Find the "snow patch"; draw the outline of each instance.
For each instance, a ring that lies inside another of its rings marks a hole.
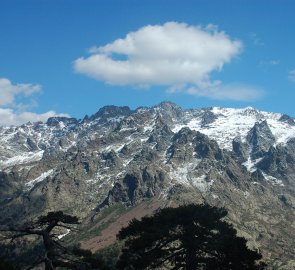
[[[213,193],[211,193],[211,194],[213,198],[214,199],[215,199],[219,198],[219,196]]]
[[[268,175],[263,172],[262,173],[266,181],[270,182],[272,185],[283,186],[284,186],[283,182],[281,182],[283,181],[272,176]]]
[[[70,142],[67,146],[63,147],[60,147],[61,151],[66,152],[71,148],[74,147],[78,146],[77,145],[76,141],[70,141]]]
[[[275,119],[271,119],[267,120],[269,126],[272,132],[276,139],[276,144],[274,145],[281,144],[285,145],[289,139],[294,138],[295,136],[295,126],[292,126],[286,123],[279,121],[278,121]]]
[[[191,181],[192,185],[198,189],[203,193],[208,191],[213,184],[214,182],[214,180],[210,180],[208,183],[206,180],[206,175],[202,175],[202,176],[194,178],[191,178]]]
[[[295,127],[283,122],[279,121],[282,114],[276,113],[271,113],[257,110],[250,107],[240,109],[215,107],[210,110],[218,117],[213,122],[205,126],[201,126],[202,118],[202,113],[195,117],[191,112],[186,112],[185,121],[176,123],[172,129],[175,134],[184,127],[188,127],[192,130],[198,131],[217,141],[220,147],[225,149],[232,150],[232,140],[239,135],[244,143],[248,132],[256,123],[256,122],[266,120],[272,132],[276,139],[276,144],[282,143],[284,144],[291,138],[295,138]]]
[[[23,153],[23,154],[12,157],[2,162],[1,166],[0,164],[0,169],[1,169],[9,167],[16,165],[24,164],[41,160],[43,156],[44,151],[42,150],[43,151],[33,152]]]
[[[143,132],[152,131],[154,128],[154,123],[151,124],[143,127],[145,128],[143,130],[145,131]]]
[[[97,182],[97,179],[88,179],[84,181],[88,184],[93,184]]]
[[[185,185],[189,185],[190,184],[188,178],[188,168],[186,167],[180,167],[180,166],[176,168],[171,172],[170,173],[170,177],[174,180],[181,184]]]
[[[126,167],[133,159],[133,157],[129,159],[126,159],[123,163],[123,167]]]
[[[56,169],[51,169],[43,173],[38,177],[32,180],[31,180],[25,184],[26,190],[30,190],[38,183],[42,181],[48,177],[48,176],[52,175],[55,170]]]
[[[120,131],[121,132],[132,131],[136,131],[136,129],[132,127],[123,127],[125,128],[121,128]]]
[[[191,185],[197,188],[202,192],[204,192],[208,191],[213,184],[215,180],[206,181],[206,175],[203,175],[199,177],[193,177],[192,173],[197,165],[199,164],[200,160],[199,160],[194,161],[194,162],[186,164],[182,166],[178,166],[175,168],[171,168],[170,177],[178,183],[183,184],[181,185],[191,186]]]
[[[66,232],[63,234],[58,235],[57,238],[60,240],[61,239],[70,233],[71,230],[70,229],[66,229]]]
[[[147,142],[149,138],[150,137],[145,137],[147,138],[142,138],[140,139],[141,143]]]
[[[247,168],[247,172],[248,171],[251,173],[255,172],[258,169],[254,166],[256,166],[256,164],[260,162],[263,158],[259,158],[255,160],[251,160],[251,157],[249,157],[247,161],[241,164]]]

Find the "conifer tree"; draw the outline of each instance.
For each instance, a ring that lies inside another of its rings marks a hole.
[[[0,231],[5,235],[4,239],[14,239],[31,235],[39,237],[41,241],[44,252],[42,256],[37,258],[30,266],[28,269],[33,269],[34,267],[43,263],[45,266],[45,270],[53,270],[57,267],[64,267],[67,269],[89,269],[88,264],[83,262],[84,256],[76,250],[74,252],[68,247],[63,246],[56,233],[56,228],[62,228],[70,230],[75,230],[75,225],[80,224],[77,217],[65,214],[61,211],[57,211],[55,212],[50,212],[44,216],[40,216],[36,221],[17,226],[0,226]]]
[[[126,228],[121,229],[117,237],[121,240],[125,240],[125,245],[123,249],[117,265],[119,269],[185,269],[192,270],[196,269],[217,270],[247,270],[263,269],[264,265],[256,263],[263,257],[256,251],[251,250],[247,247],[245,239],[236,235],[236,231],[233,226],[223,220],[227,214],[227,210],[205,205],[192,205],[181,206],[177,208],[167,208],[159,210],[154,216],[148,217],[144,217],[141,221],[137,220],[133,220]]]

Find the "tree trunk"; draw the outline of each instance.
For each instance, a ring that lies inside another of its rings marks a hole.
[[[53,270],[55,269],[53,265],[53,261],[55,257],[55,248],[54,243],[50,236],[50,235],[45,232],[44,232],[42,236],[43,237],[43,241],[46,252],[45,259],[45,270]]]
[[[47,258],[45,260],[45,270],[54,270],[54,268],[52,264],[52,261]]]

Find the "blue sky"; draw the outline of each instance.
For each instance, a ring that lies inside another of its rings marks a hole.
[[[135,108],[139,106],[152,106],[164,100],[170,100],[185,108],[195,108],[212,106],[233,107],[242,107],[251,106],[262,110],[286,113],[294,117],[295,83],[295,38],[294,1],[264,0],[255,1],[247,0],[185,0],[108,0],[102,1],[87,0],[0,0],[0,125],[17,124],[28,121],[44,120],[49,116],[66,114],[80,119],[86,114],[92,114],[105,104],[126,105]]]

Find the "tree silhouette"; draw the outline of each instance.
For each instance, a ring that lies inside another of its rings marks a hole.
[[[175,208],[167,208],[159,210],[153,217],[144,217],[141,221],[135,220],[131,221],[128,227],[122,229],[117,236],[119,240],[126,240],[122,253],[116,266],[120,269],[185,269],[191,270],[196,269],[219,270],[252,269],[250,270],[263,269],[264,265],[256,262],[261,259],[261,255],[257,252],[247,248],[245,239],[236,235],[236,230],[229,224],[222,220],[227,214],[227,210],[205,205],[192,205],[182,206]]]
[[[83,262],[84,257],[82,252],[79,253],[76,248],[74,253],[68,248],[63,246],[56,233],[56,228],[62,228],[70,230],[74,230],[75,225],[80,224],[77,217],[65,214],[61,210],[56,212],[50,212],[46,215],[38,218],[37,221],[28,223],[18,227],[12,226],[1,226],[0,231],[5,232],[5,239],[14,239],[31,235],[35,235],[41,237],[44,250],[44,254],[34,262],[32,264],[28,269],[31,269],[44,262],[46,270],[52,270],[58,267],[64,267],[68,269],[88,269],[88,264]]]

